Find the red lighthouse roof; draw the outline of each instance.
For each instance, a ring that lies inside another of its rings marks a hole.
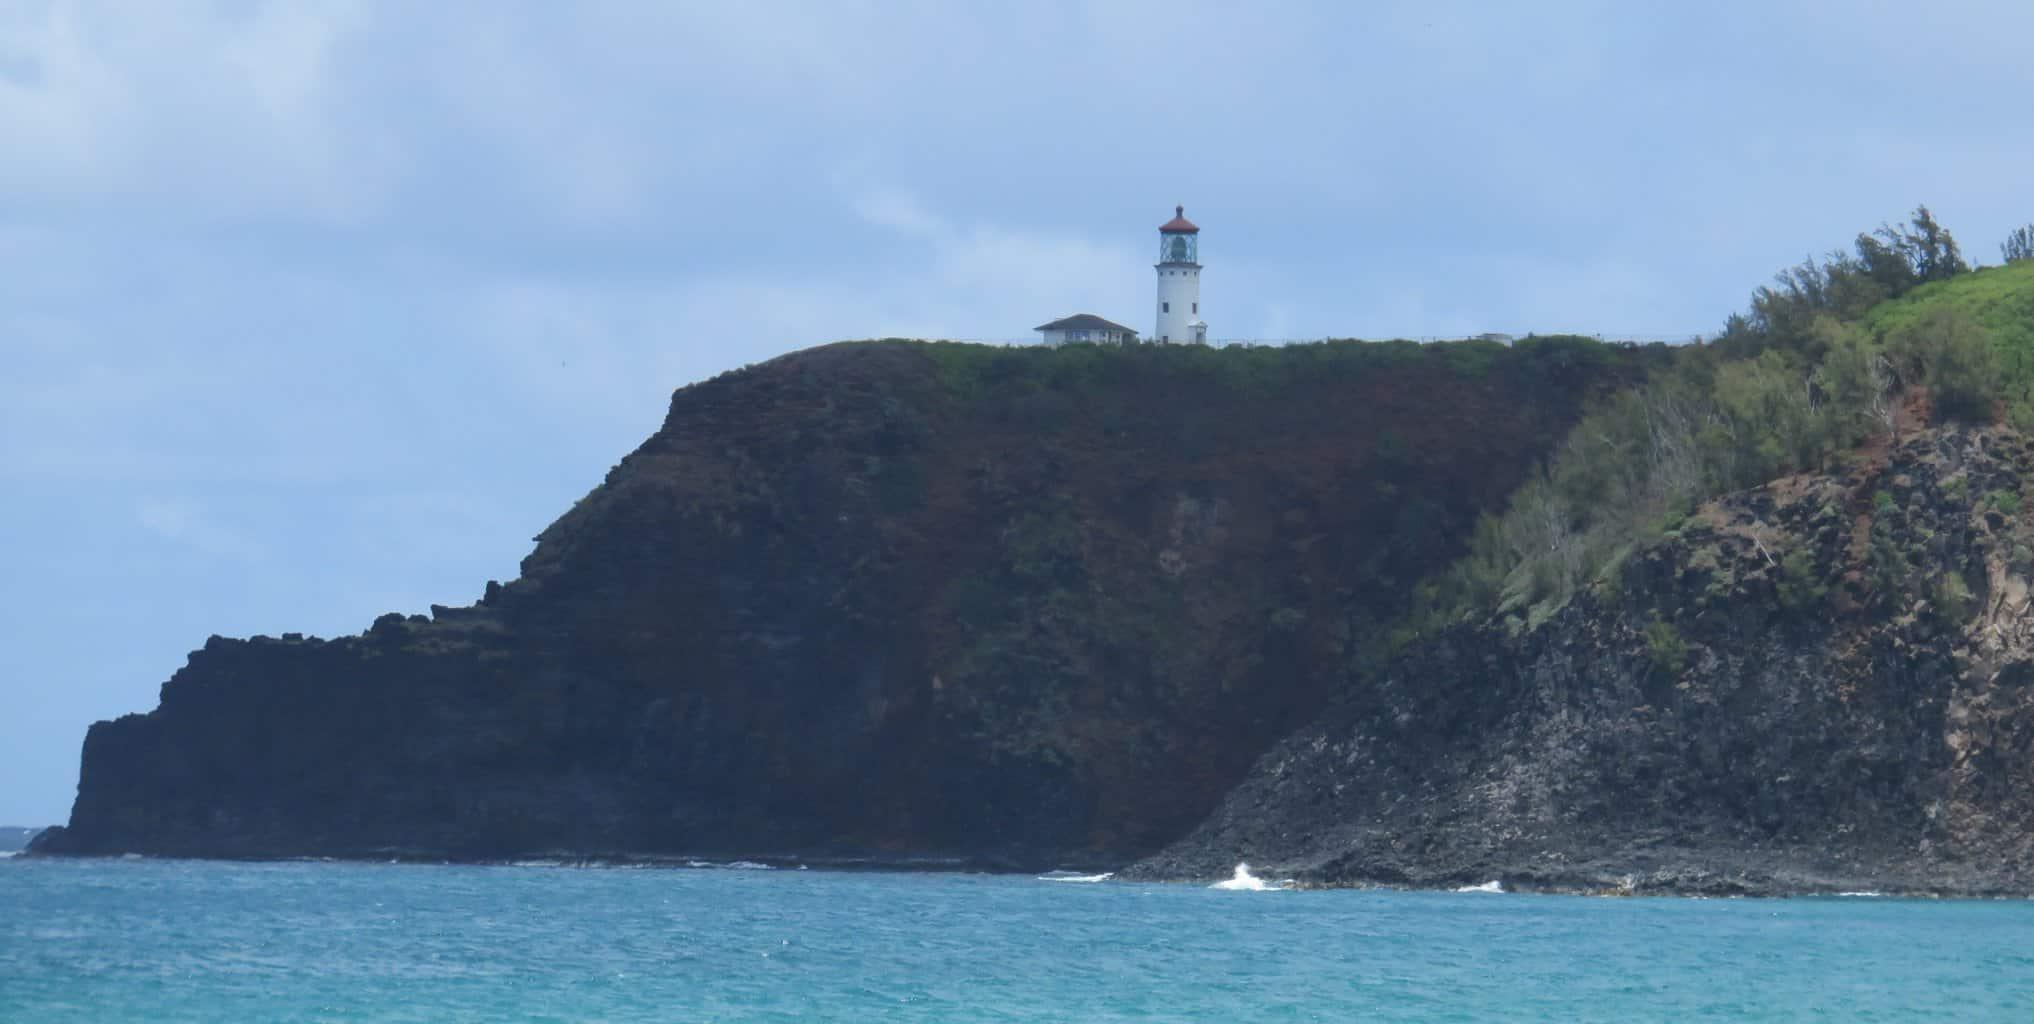
[[[1164,233],[1196,233],[1200,230],[1196,225],[1184,218],[1183,211],[1183,205],[1175,207],[1176,215],[1172,220],[1161,226],[1160,231]]]

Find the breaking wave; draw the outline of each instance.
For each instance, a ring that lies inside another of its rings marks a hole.
[[[1233,876],[1229,879],[1215,883],[1208,888],[1217,890],[1240,891],[1282,891],[1290,888],[1292,884],[1291,878],[1271,883],[1252,874],[1248,864],[1244,862],[1237,865]]]
[[[1096,874],[1085,874],[1069,871],[1053,871],[1037,877],[1039,881],[1078,883],[1097,883],[1107,881],[1113,878],[1113,872],[1107,872]]]

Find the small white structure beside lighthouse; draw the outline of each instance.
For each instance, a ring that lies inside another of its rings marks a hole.
[[[1156,328],[1151,337],[1153,341],[1164,343],[1188,342],[1206,344],[1207,326],[1200,316],[1199,307],[1201,265],[1198,261],[1198,227],[1184,217],[1183,206],[1176,206],[1174,218],[1159,228],[1161,239],[1160,256],[1157,265],[1157,309]]]
[[[1054,320],[1033,329],[1042,335],[1042,343],[1048,346],[1057,346],[1071,343],[1134,344],[1137,339],[1135,330],[1092,314],[1082,313]]]

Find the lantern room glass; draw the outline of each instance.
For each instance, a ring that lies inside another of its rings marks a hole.
[[[1197,263],[1197,234],[1182,233],[1161,233],[1161,242],[1160,261],[1166,263]]]

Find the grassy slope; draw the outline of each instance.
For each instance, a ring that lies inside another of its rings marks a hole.
[[[2034,385],[2034,260],[1997,267],[1987,267],[1949,280],[1921,286],[1901,298],[1881,305],[1866,316],[1866,327],[1882,337],[1912,323],[1931,310],[1943,307],[1967,315],[1985,327],[1991,334],[2011,394]]]

